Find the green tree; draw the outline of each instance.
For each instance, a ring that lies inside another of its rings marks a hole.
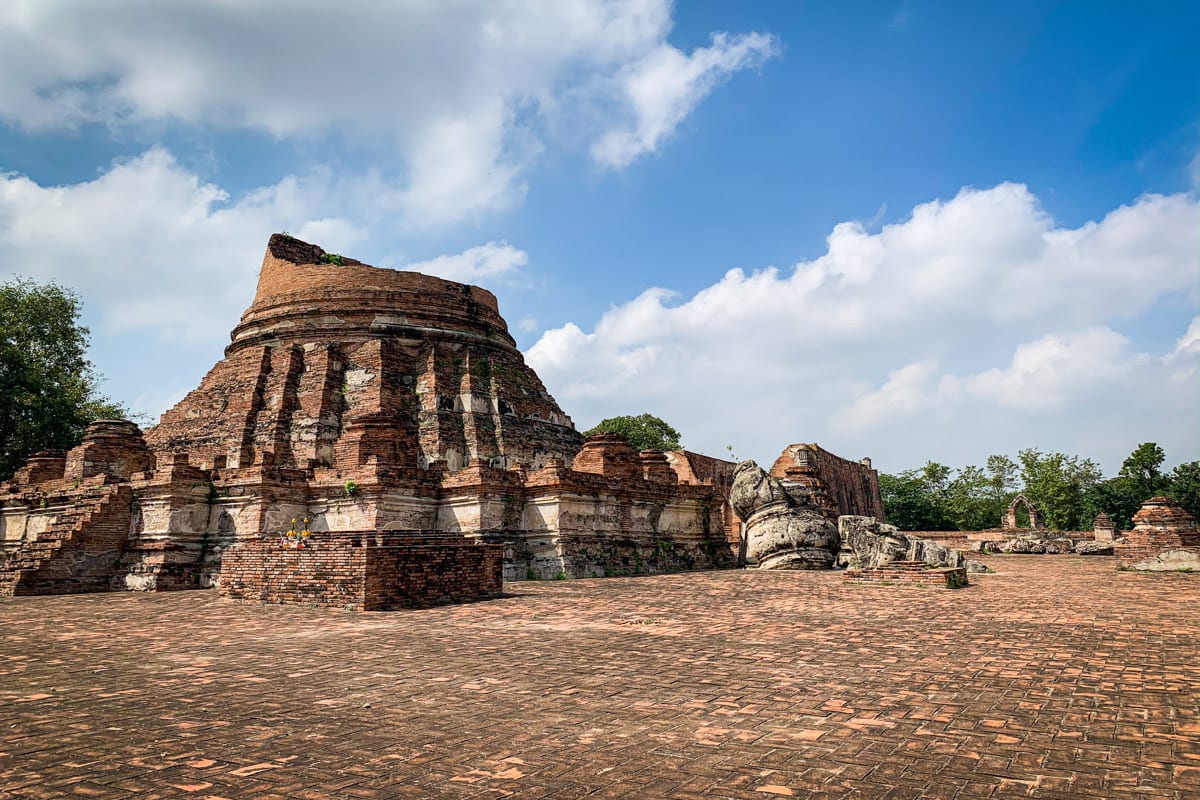
[[[1090,460],[1058,453],[1044,454],[1034,448],[1020,451],[1019,456],[1025,495],[1044,515],[1048,527],[1061,530],[1079,530],[1081,525],[1090,525],[1087,497],[1094,486],[1102,481],[1103,475],[1098,466]]]
[[[941,492],[927,479],[926,474],[936,479],[946,477],[936,467],[942,466],[931,463],[935,468],[931,471],[928,464],[922,471],[908,470],[895,475],[880,473],[879,478],[880,490],[887,521],[903,530],[911,531],[928,530],[946,530],[951,523],[946,512]]]
[[[1005,494],[995,495],[993,478],[982,469],[974,466],[966,466],[950,481],[946,495],[947,499],[946,508],[955,528],[959,530],[979,530],[995,527],[1008,501]]]
[[[1200,460],[1179,464],[1170,475],[1170,495],[1176,499],[1182,507],[1200,522]]]
[[[639,451],[651,450],[656,451],[676,450],[681,448],[680,433],[662,419],[647,413],[634,416],[621,416],[605,419],[584,434],[589,435],[604,433],[616,433],[624,436],[633,448]]]
[[[1132,524],[1131,519],[1146,499],[1156,495],[1169,494],[1181,500],[1180,494],[1187,494],[1188,474],[1187,465],[1180,465],[1183,469],[1182,480],[1176,480],[1176,473],[1166,474],[1161,470],[1166,454],[1155,442],[1141,443],[1124,461],[1120,471],[1116,477],[1098,483],[1088,490],[1086,498],[1087,511],[1092,517],[1103,510],[1119,529],[1129,529]]]
[[[1018,484],[1019,466],[1006,455],[992,455],[987,458],[986,467],[989,494],[994,501],[1000,504],[997,514],[1000,514],[1011,500],[1011,495],[1016,491]]]
[[[1131,518],[1141,506],[1140,493],[1132,481],[1125,477],[1118,476],[1093,485],[1085,494],[1086,512],[1083,522],[1084,526],[1100,512],[1105,512],[1118,529],[1127,530],[1132,526]]]
[[[1131,489],[1136,493],[1138,504],[1149,498],[1160,494],[1167,489],[1171,482],[1170,478],[1162,473],[1161,468],[1165,458],[1164,450],[1152,441],[1139,445],[1123,463],[1118,476],[1129,481]]]
[[[67,449],[78,444],[88,424],[96,419],[126,415],[126,411],[99,394],[97,386],[100,379],[86,355],[90,331],[79,323],[81,304],[76,294],[53,283],[41,285],[19,277],[0,285],[0,399],[0,480],[9,478],[32,454],[42,449]]]

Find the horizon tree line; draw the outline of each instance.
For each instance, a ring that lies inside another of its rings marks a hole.
[[[1200,516],[1200,461],[1182,462],[1174,470],[1164,471],[1165,451],[1155,442],[1144,442],[1125,459],[1117,475],[1107,479],[1093,460],[1059,452],[1044,453],[1035,448],[1021,449],[1015,462],[1006,455],[989,455],[983,467],[971,465],[956,469],[931,460],[921,468],[878,476],[887,521],[904,530],[978,530],[999,527],[1002,516],[1017,494],[1023,494],[1044,516],[1047,528],[1061,530],[1090,530],[1097,513],[1106,512],[1118,529],[1131,529],[1133,516],[1147,498],[1160,495],[1172,497],[1195,518]]]

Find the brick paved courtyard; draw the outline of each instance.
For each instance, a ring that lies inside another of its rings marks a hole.
[[[1115,573],[1111,558],[1006,556],[989,560],[1000,571],[961,591],[844,585],[836,573],[725,572],[640,578],[509,584],[505,599],[465,606],[378,614],[234,604],[207,592],[20,598],[0,602],[0,797],[451,798],[770,798],[774,797],[955,798],[997,797],[1200,798],[1200,575]]]

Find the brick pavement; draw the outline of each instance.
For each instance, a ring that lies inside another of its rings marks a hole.
[[[1111,558],[996,556],[989,561],[1001,570],[960,591],[845,584],[837,573],[716,572],[669,576],[510,584],[505,599],[455,607],[383,613],[234,604],[208,591],[0,599],[0,798],[533,798],[980,798],[985,797],[1200,798],[1200,575],[1116,573]]]

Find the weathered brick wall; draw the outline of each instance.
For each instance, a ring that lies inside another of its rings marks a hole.
[[[600,475],[615,481],[628,481],[642,478],[642,468],[639,454],[629,444],[625,437],[619,434],[602,433],[588,436],[584,442],[582,448],[573,460],[572,469],[577,472]]]
[[[680,483],[689,484],[711,484],[722,499],[721,512],[721,524],[726,540],[735,551],[740,547],[741,527],[743,521],[728,503],[729,494],[737,464],[734,462],[684,450],[667,452],[666,456]]]
[[[124,574],[123,558],[131,527],[132,492],[127,484],[91,488],[76,496],[75,501],[62,512],[53,523],[33,539],[22,542],[20,546],[4,554],[0,563],[0,595],[29,595],[86,593],[111,590]]]
[[[241,543],[226,550],[223,557],[219,587],[219,595],[238,600],[255,600],[268,603],[307,604],[363,609],[365,605],[366,548],[350,546],[348,541],[326,547],[318,546],[305,550],[281,549],[277,540],[261,539]]]
[[[883,520],[885,516],[878,480],[878,473],[870,466],[869,459],[857,462],[839,457],[813,444],[795,444],[787,447],[771,467],[770,473],[773,477],[797,481],[809,489],[825,515],[834,522],[840,515],[854,515],[871,516]]]
[[[306,549],[283,549],[276,539],[259,539],[241,543],[225,551],[219,585],[220,594],[231,599],[341,607],[368,611],[418,607],[493,598],[502,594],[503,547],[492,544],[482,544],[458,538],[389,532],[381,533],[315,534]]]
[[[143,438],[142,431],[135,423],[125,420],[100,420],[89,424],[81,444],[66,453],[64,467],[64,480],[76,482],[102,475],[115,479],[119,478],[128,479],[132,474],[153,468],[154,459]]]
[[[15,485],[26,486],[64,478],[66,462],[66,452],[61,450],[39,451],[30,457],[23,468],[16,470],[11,482]]]
[[[427,543],[368,548],[364,610],[386,610],[465,602],[500,597],[503,589],[503,549],[501,545],[459,541],[433,544]]]

